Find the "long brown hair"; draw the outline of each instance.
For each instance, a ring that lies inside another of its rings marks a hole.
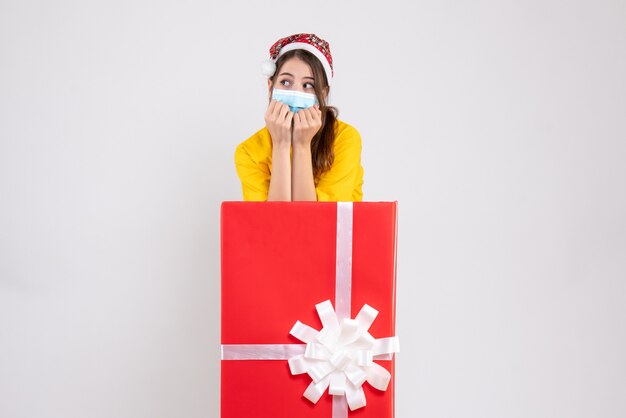
[[[270,94],[271,101],[271,89],[274,85],[277,77],[283,64],[290,59],[295,57],[303,61],[309,65],[313,73],[314,83],[314,90],[318,100],[321,113],[322,126],[311,142],[312,164],[315,182],[317,182],[319,176],[326,171],[332,166],[334,159],[333,147],[335,139],[335,124],[338,114],[338,109],[332,106],[328,106],[325,101],[324,92],[329,90],[328,83],[324,69],[321,63],[317,57],[308,51],[300,49],[296,49],[287,52],[280,56],[276,62],[276,71],[271,79]]]

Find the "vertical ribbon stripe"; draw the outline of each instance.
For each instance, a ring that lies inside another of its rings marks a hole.
[[[353,221],[353,202],[337,202],[336,262],[336,282],[335,309],[340,323],[343,318],[351,318],[351,314],[352,260],[352,243]]]

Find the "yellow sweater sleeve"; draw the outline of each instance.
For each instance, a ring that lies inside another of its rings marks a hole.
[[[255,161],[246,148],[244,142],[236,148],[235,155],[235,162],[237,173],[241,181],[243,197],[244,201],[266,201],[268,196],[271,174],[269,168],[264,164],[260,164]]]
[[[354,127],[341,122],[341,128],[337,131],[334,147],[334,161],[330,169],[321,175],[317,182],[316,187],[318,201],[362,201],[363,169],[361,163],[361,155],[362,145],[360,135]]]

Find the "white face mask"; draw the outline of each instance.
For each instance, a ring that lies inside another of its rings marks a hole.
[[[299,91],[278,89],[274,88],[272,94],[272,99],[288,105],[291,111],[294,112],[311,107],[318,103],[316,95]]]

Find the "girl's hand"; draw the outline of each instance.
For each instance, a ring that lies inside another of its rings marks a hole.
[[[290,111],[289,107],[283,103],[279,102],[275,100],[271,100],[265,115],[265,122],[271,137],[273,147],[285,147],[289,148],[291,144],[292,134],[291,129],[294,113]]]
[[[319,105],[315,105],[315,106],[300,110],[296,112],[294,117],[293,142],[293,146],[301,146],[310,147],[311,142],[316,133],[318,132],[322,125],[321,116],[321,110],[319,110]]]

